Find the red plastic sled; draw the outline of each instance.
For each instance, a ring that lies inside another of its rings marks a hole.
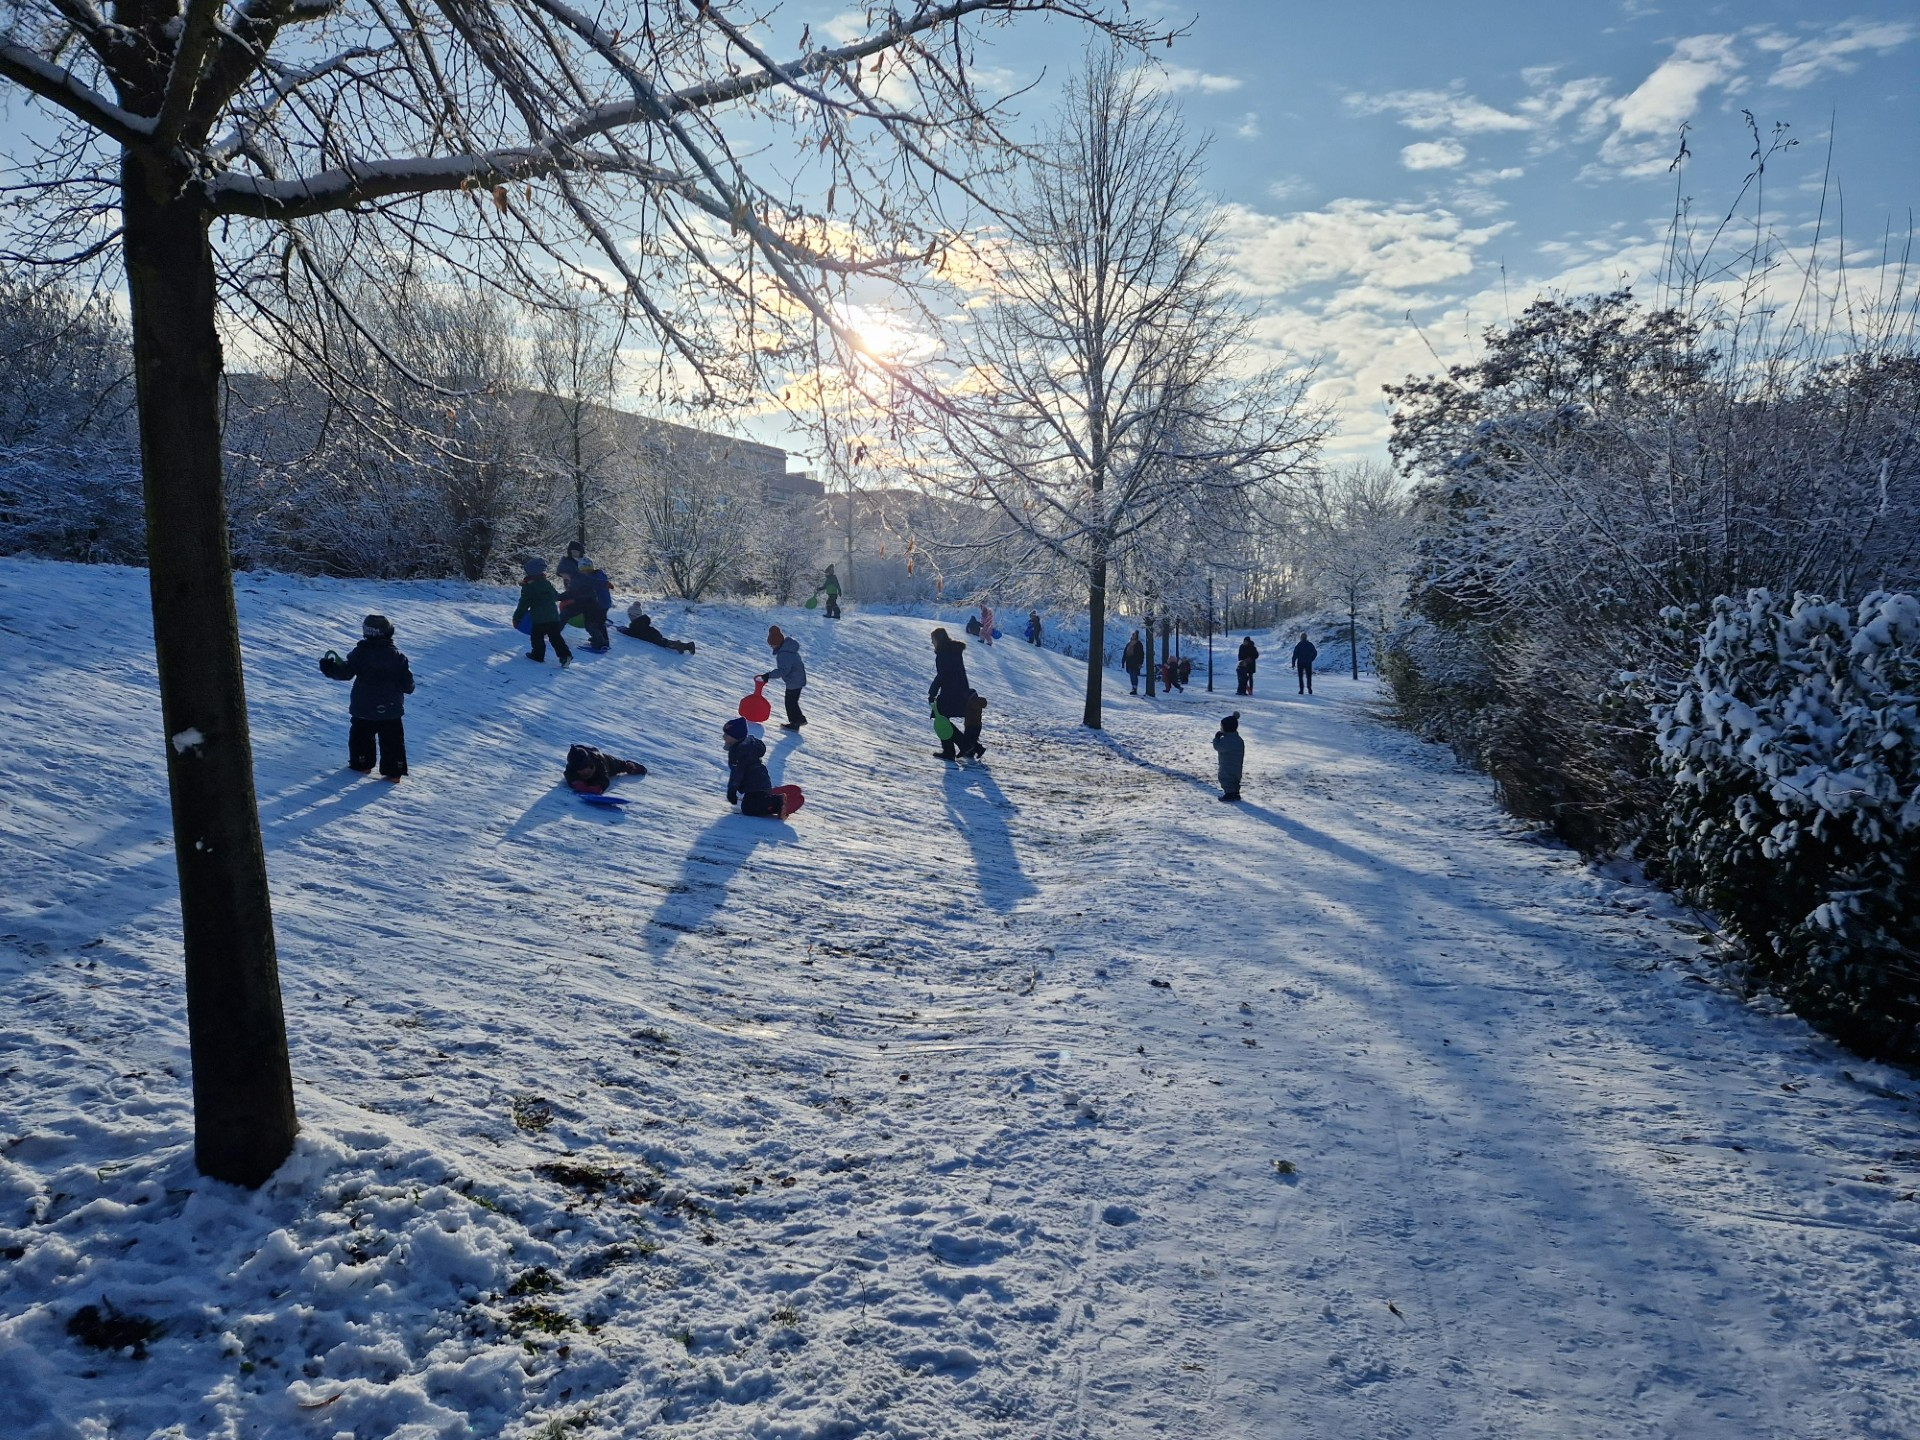
[[[781,796],[783,801],[782,819],[790,817],[804,805],[804,796],[799,786],[791,784],[773,787],[772,793]]]
[[[763,724],[769,720],[772,712],[771,703],[765,698],[763,693],[766,682],[762,679],[755,679],[753,693],[741,700],[738,710],[740,717],[753,724]]]

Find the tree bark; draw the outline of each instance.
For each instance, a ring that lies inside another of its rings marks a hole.
[[[1085,728],[1102,729],[1103,682],[1104,678],[1104,638],[1106,618],[1107,583],[1107,561],[1103,547],[1097,550],[1089,571],[1089,644],[1087,681],[1082,723]]]
[[[211,1177],[251,1187],[262,1184],[290,1153],[297,1128],[264,854],[257,810],[224,495],[219,405],[222,356],[215,324],[215,273],[205,216],[183,193],[182,175],[131,153],[123,161],[123,224],[138,402],[155,646],[181,901],[198,1167]]]

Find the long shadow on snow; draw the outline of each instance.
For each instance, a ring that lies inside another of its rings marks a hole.
[[[690,844],[678,878],[645,924],[645,946],[649,954],[660,957],[675,947],[679,936],[696,932],[712,918],[726,902],[730,880],[762,846],[797,844],[797,835],[785,821],[743,816],[732,811],[701,832]]]
[[[949,766],[942,783],[949,819],[970,849],[982,897],[993,910],[1004,912],[1037,892],[1037,888],[1021,869],[1010,831],[1001,813],[1015,809],[986,770],[978,765],[965,767]]]

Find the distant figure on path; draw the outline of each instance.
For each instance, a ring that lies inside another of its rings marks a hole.
[[[807,678],[798,642],[775,625],[769,628],[767,642],[774,655],[774,669],[758,677],[765,682],[779,678],[785,686],[785,705],[787,718],[780,728],[798,731],[807,723],[800,705],[800,697]]]
[[[650,616],[643,610],[643,602],[635,601],[628,608],[628,624],[617,628],[624,634],[679,653],[696,654],[695,642],[668,639],[652,624]]]
[[[1241,798],[1240,792],[1244,758],[1244,741],[1238,732],[1239,714],[1235,712],[1221,719],[1219,732],[1213,737],[1212,743],[1218,758],[1218,778],[1223,794],[1219,797],[1222,802],[1238,802]]]
[[[964,661],[965,643],[952,639],[944,628],[936,628],[931,635],[937,673],[928,690],[928,702],[951,723],[952,730],[942,741],[941,758],[947,760],[977,758],[985,753],[980,739],[985,703],[971,688]]]
[[[1296,670],[1299,687],[1298,694],[1313,695],[1313,670],[1318,651],[1303,630],[1299,640],[1292,652],[1292,662]]]
[[[1253,695],[1253,680],[1259,656],[1259,652],[1250,634],[1242,642],[1239,648],[1236,669],[1236,691],[1238,695],[1249,696]]]
[[[1141,637],[1140,631],[1135,629],[1123,651],[1122,663],[1130,678],[1130,693],[1138,695],[1140,676],[1145,663],[1145,650]]]
[[[987,602],[982,601],[979,608],[980,639],[983,645],[990,647],[993,644],[995,613]]]
[[[842,619],[839,601],[842,590],[841,582],[837,576],[834,565],[830,563],[825,567],[825,572],[820,588],[825,598],[824,618]]]
[[[330,679],[353,682],[349,700],[349,768],[366,775],[375,768],[377,746],[380,772],[385,779],[396,782],[408,773],[403,721],[405,695],[414,693],[415,685],[407,657],[394,647],[394,628],[384,615],[370,614],[363,619],[362,638],[344,659],[331,649],[320,660],[320,671]]]
[[[524,615],[531,621],[532,646],[526,657],[538,663],[545,663],[547,643],[551,642],[557,659],[563,668],[571,665],[572,653],[563,637],[558,595],[545,573],[545,560],[535,557],[523,561],[524,578],[519,602],[512,619],[516,628]]]
[[[1042,642],[1043,627],[1039,613],[1035,610],[1030,612],[1026,630],[1026,637],[1032,646],[1040,646]]]

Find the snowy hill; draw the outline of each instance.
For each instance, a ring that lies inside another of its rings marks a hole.
[[[1245,711],[1247,804],[1216,803],[1208,739],[1232,692],[1117,700],[1104,735],[1077,730],[1079,662],[1012,642],[966,652],[988,710],[986,766],[942,765],[925,721],[926,619],[661,605],[657,624],[700,645],[684,658],[626,639],[564,672],[523,659],[507,591],[243,576],[240,589],[258,777],[304,1133],[293,1160],[258,1194],[204,1182],[192,1172],[177,915],[142,572],[1,559],[0,974],[14,1000],[0,1026],[0,1385],[17,1435],[915,1437],[1525,1435],[1787,1437],[1920,1434],[1920,1316],[1908,1278],[1920,1236],[1913,1082],[1839,1055],[1800,1024],[1712,984],[1698,932],[1650,893],[1602,876],[1499,816],[1481,779],[1371,718],[1374,688],[1327,674],[1309,701],[1270,663]],[[805,739],[770,739],[774,778],[804,785],[810,804],[788,824],[730,815],[716,732],[765,660],[769,617],[800,638],[810,673]],[[397,787],[343,771],[346,692],[315,669],[371,609],[391,616],[420,683],[406,720],[413,774]],[[558,783],[568,742],[595,742],[650,766],[624,814],[590,810]]]

